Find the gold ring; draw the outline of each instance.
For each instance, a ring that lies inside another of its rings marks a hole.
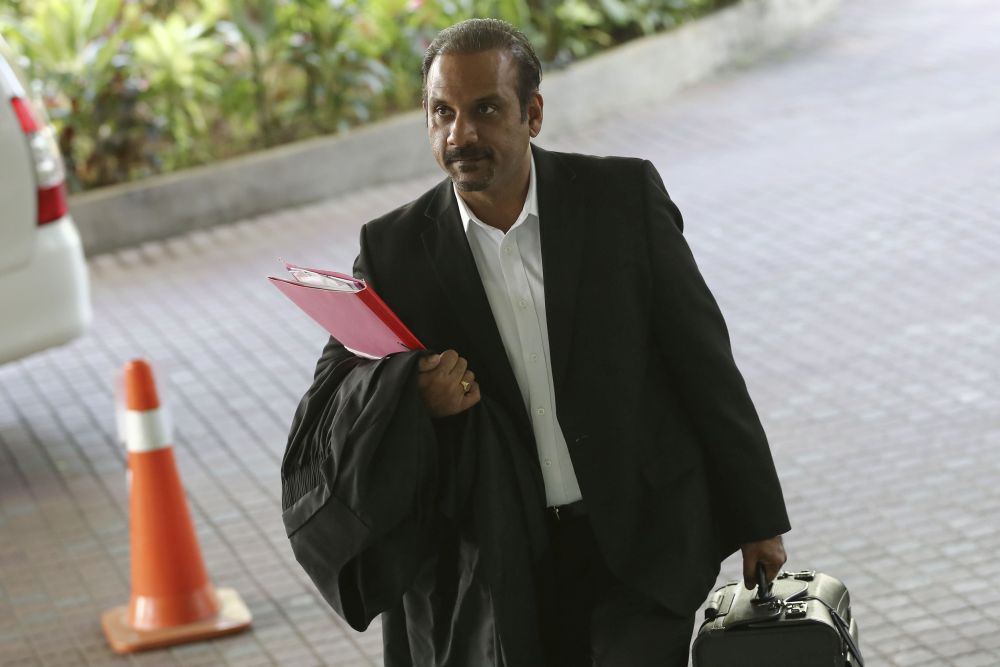
[[[459,383],[462,385],[464,393],[468,393],[471,387],[471,383],[463,380]]]

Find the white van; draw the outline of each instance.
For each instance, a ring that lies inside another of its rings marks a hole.
[[[43,109],[31,99],[26,79],[19,70],[9,47],[0,36],[0,364],[70,341],[83,333],[91,319],[88,274],[79,234],[68,211],[63,165],[53,130]]]

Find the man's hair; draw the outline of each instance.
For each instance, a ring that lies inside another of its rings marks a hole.
[[[518,69],[517,92],[521,109],[521,121],[526,120],[527,106],[532,94],[538,91],[541,78],[541,65],[531,44],[524,34],[511,24],[499,19],[489,18],[474,18],[460,22],[441,31],[425,51],[422,67],[423,89],[423,102],[427,102],[427,75],[434,61],[441,54],[470,54],[497,49],[507,50],[512,56]]]

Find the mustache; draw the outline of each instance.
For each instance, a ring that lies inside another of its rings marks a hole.
[[[461,160],[473,160],[493,157],[491,150],[472,146],[474,147],[469,147],[457,148],[446,151],[444,156],[446,162],[451,162]]]

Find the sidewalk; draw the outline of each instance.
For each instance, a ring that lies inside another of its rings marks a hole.
[[[681,93],[662,106],[628,109],[571,136],[538,140],[544,147],[588,153],[638,155],[653,160],[685,216],[687,237],[730,325],[735,352],[770,437],[794,527],[787,539],[791,569],[818,569],[842,578],[851,589],[868,666],[1000,666],[1000,532],[1000,90],[995,77],[1000,55],[1000,14],[989,0],[886,0],[876,3],[847,0],[830,22],[779,53]],[[93,259],[96,325],[86,339],[0,370],[0,665],[379,665],[381,640],[377,624],[359,636],[327,609],[295,563],[281,527],[278,469],[291,416],[326,337],[262,279],[280,268],[277,256],[301,263],[350,268],[360,223],[419,194],[437,178],[363,191],[335,200]],[[175,425],[176,453],[210,574],[217,585],[237,588],[254,615],[254,630],[235,637],[124,658],[109,653],[99,628],[100,611],[124,603],[129,593],[124,448],[116,442],[112,382],[123,362],[136,355],[153,360]],[[740,563],[729,560],[719,580],[737,578]]]

